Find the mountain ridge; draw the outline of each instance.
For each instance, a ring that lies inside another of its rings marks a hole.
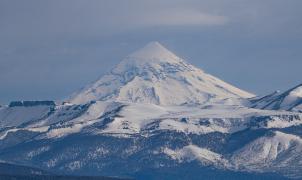
[[[264,109],[277,110],[282,110],[293,111],[302,112],[302,84],[300,84],[290,89],[283,92],[277,91],[269,95],[262,97],[258,98],[254,98],[251,100],[253,109],[254,108]]]

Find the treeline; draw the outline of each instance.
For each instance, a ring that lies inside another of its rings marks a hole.
[[[9,107],[14,107],[23,106],[27,107],[34,106],[44,105],[45,106],[55,106],[55,102],[53,101],[12,101],[9,105]]]
[[[127,180],[125,179],[116,178],[106,177],[97,177],[79,176],[61,176],[43,175],[0,175],[0,179],[3,180]]]

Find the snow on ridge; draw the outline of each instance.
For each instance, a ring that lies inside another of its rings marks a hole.
[[[23,130],[34,132],[36,132],[43,133],[48,131],[49,130],[49,126],[43,126],[45,127],[41,127],[27,128],[12,128],[7,130],[0,134],[0,140],[2,140],[6,138],[9,133],[13,133],[18,131]]]
[[[297,106],[298,104],[302,104],[302,85],[301,85],[297,87],[296,87],[292,90],[289,92],[288,91],[288,95],[284,98],[282,103],[281,106],[289,107],[292,108],[292,106]]]
[[[302,99],[302,84],[298,86],[293,89],[290,93],[290,95],[296,96],[297,97],[301,97]]]
[[[46,133],[46,137],[49,138],[60,138],[71,134],[80,133],[84,128],[92,125],[95,123],[100,121],[100,117],[105,113],[109,111],[111,111],[112,107],[110,106],[115,106],[116,103],[102,102],[98,101],[96,102],[91,104],[87,110],[80,116],[75,118],[68,122],[62,123],[61,127],[59,126],[55,128],[51,129]]]
[[[195,145],[189,145],[187,146],[182,147],[184,148],[173,150],[168,148],[164,148],[162,151],[171,158],[181,163],[184,162],[190,162],[196,160],[203,164],[204,165],[226,166],[227,166],[228,162],[227,160],[223,158],[223,156],[219,154],[209,150],[208,149],[199,147]]]
[[[209,150],[195,145],[188,145],[181,148],[173,149],[175,150],[165,147],[161,151],[171,158],[181,163],[197,161],[206,166],[208,165],[212,165],[217,168],[229,169],[235,171],[243,171],[263,173],[264,172],[279,172],[285,175],[285,176],[295,178],[300,177],[301,173],[296,170],[297,167],[301,167],[302,163],[302,159],[301,155],[302,151],[302,139],[298,136],[277,131],[273,131],[249,143],[239,150],[235,151],[229,158]]]
[[[232,163],[236,169],[244,169],[252,171],[264,172],[269,169],[276,169],[280,168],[284,170],[288,168],[300,166],[302,161],[301,155],[302,151],[302,140],[299,136],[288,134],[278,131],[273,131],[268,134],[253,141],[234,153],[231,159]]]
[[[289,111],[302,112],[302,84],[299,85],[282,93],[276,92],[272,94],[259,98],[253,98],[251,101],[251,107],[256,108],[262,109],[279,110],[285,110]]]
[[[131,103],[125,103],[124,105],[107,126],[102,130],[98,131],[98,134],[121,134],[134,135],[139,134],[148,136],[157,131],[173,131],[182,132],[188,134],[205,134],[213,132],[232,133],[240,131],[250,127],[257,128],[280,128],[298,125],[302,124],[302,117],[297,114],[289,112],[281,112],[262,110],[224,106],[213,107],[213,109],[201,109],[200,107],[180,106],[161,106],[153,104]],[[261,121],[257,123],[257,118],[261,119]]]
[[[87,105],[62,105],[55,108],[54,112],[47,117],[41,120],[32,122],[25,126],[11,127],[2,131],[0,135],[2,140],[6,137],[8,133],[21,130],[36,131],[40,129],[42,134],[39,138],[58,138],[77,133],[87,132],[86,129],[96,129],[90,133],[99,134],[104,134],[127,135],[127,137],[139,134],[145,136],[150,136],[154,133],[162,131],[172,131],[181,132],[187,134],[205,134],[213,132],[230,133],[234,133],[249,128],[283,128],[293,126],[297,126],[302,124],[302,115],[298,113],[277,111],[262,110],[247,108],[240,106],[218,104],[217,106],[213,104],[204,106],[200,105],[165,106],[147,103],[110,102],[97,101]],[[103,126],[100,129],[94,126]],[[39,119],[39,115],[35,118]]]

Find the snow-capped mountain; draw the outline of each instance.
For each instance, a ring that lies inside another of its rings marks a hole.
[[[265,179],[302,178],[301,154],[302,150],[301,145],[302,113],[298,109],[301,103],[301,85],[284,93],[278,93],[262,98],[253,97],[253,95],[230,85],[210,75],[180,59],[157,42],[152,42],[126,58],[107,74],[81,91],[76,93],[66,102],[61,104],[50,101],[16,101],[7,106],[0,107],[0,161],[40,168],[52,173],[64,173],[76,175],[95,175],[125,177],[134,177],[140,179],[196,179],[200,177],[219,178],[229,178],[255,177]]]
[[[210,101],[220,100],[228,98],[245,98],[252,97],[253,95],[228,84],[215,77],[210,75],[191,65],[168,50],[157,42],[151,42],[141,49],[131,54],[123,60],[107,74],[80,92],[74,94],[69,101],[76,104],[86,103],[92,100],[102,100],[100,101],[112,100],[143,103],[151,103],[159,105],[180,105],[186,103],[204,103]]]
[[[252,99],[252,107],[255,108],[265,109],[276,110],[280,110],[297,111],[302,112],[302,84],[299,85],[291,89],[281,93],[277,91],[269,95],[259,98]]]

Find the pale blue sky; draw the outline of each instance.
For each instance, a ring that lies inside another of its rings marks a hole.
[[[302,51],[302,0],[296,0],[177,0],[153,1],[131,0],[47,0],[43,1],[37,0],[0,0],[0,103],[6,103],[12,100],[47,99],[61,99],[107,72],[125,56],[150,41],[159,41],[168,48],[194,65],[242,89],[258,94],[265,94],[278,89],[284,90],[301,83]]]

